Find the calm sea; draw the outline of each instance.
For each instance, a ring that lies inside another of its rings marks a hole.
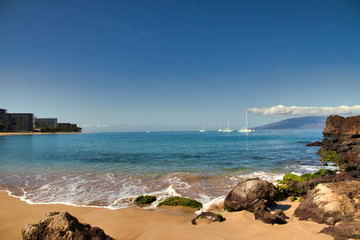
[[[3,189],[29,203],[58,203],[115,208],[122,208],[132,206],[131,200],[138,195],[148,194],[160,196],[160,200],[169,196],[180,196],[192,198],[207,203],[223,197],[242,179],[254,177],[275,181],[281,179],[285,173],[312,173],[321,168],[316,147],[305,147],[306,143],[322,139],[321,130],[290,130],[285,131],[259,131],[247,134],[241,133],[196,132],[104,133],[56,135],[10,136],[0,136],[0,189]]]

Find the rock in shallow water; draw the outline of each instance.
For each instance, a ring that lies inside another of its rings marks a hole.
[[[22,230],[23,240],[43,240],[48,239],[71,240],[115,240],[112,238],[105,234],[103,230],[97,227],[91,227],[90,225],[81,223],[74,217],[67,212],[49,212],[42,218],[38,224],[29,224],[24,226]]]

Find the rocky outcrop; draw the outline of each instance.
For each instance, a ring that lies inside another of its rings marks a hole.
[[[339,225],[325,228],[321,231],[321,233],[325,233],[330,235],[334,237],[334,240],[338,240],[355,239],[360,239],[360,220],[357,220],[353,221],[340,223]]]
[[[29,224],[24,226],[22,230],[23,240],[43,240],[48,239],[71,240],[114,240],[114,239],[105,234],[103,230],[97,227],[91,227],[90,225],[81,223],[74,217],[67,212],[49,212],[42,218],[38,224]]]
[[[324,176],[320,176],[316,178],[311,178],[310,180],[302,182],[299,182],[295,180],[289,181],[287,184],[288,189],[293,191],[289,191],[289,195],[297,195],[295,194],[291,194],[292,192],[305,194],[309,191],[314,189],[318,184],[325,183],[340,182],[347,181],[351,181],[356,180],[348,173],[340,173],[336,174],[330,171],[328,171],[329,173]]]
[[[333,116],[329,116],[326,121],[326,127],[323,132],[323,135],[326,136],[348,135],[360,134],[360,116],[356,116],[350,117],[345,118],[337,115]]]
[[[360,179],[360,116],[356,116],[350,117],[345,118],[340,116],[329,116],[326,121],[326,127],[323,132],[325,137],[322,142],[317,141],[306,146],[323,146],[319,151],[319,155],[322,156],[322,161],[330,161],[335,163],[339,165],[341,169],[349,173],[355,178]]]
[[[295,215],[299,217],[300,220],[312,220],[319,223],[324,223],[332,225],[340,221],[349,221],[358,215],[360,208],[359,204],[360,198],[360,182],[356,181],[346,181],[344,182],[326,183],[317,185],[313,190],[309,192],[295,211]]]
[[[334,162],[339,165],[341,169],[352,175],[355,178],[360,178],[360,135],[342,135],[334,137],[330,139],[325,138],[322,142],[322,147],[319,151],[319,153],[322,157],[322,161],[330,161]]]
[[[239,211],[246,210],[254,213],[256,219],[259,219],[266,223],[274,224],[275,223],[281,224],[286,222],[285,218],[285,214],[280,210],[276,212],[272,212],[269,208],[277,205],[274,201],[277,197],[277,191],[273,184],[263,180],[255,179],[248,179],[239,183],[226,197],[224,203],[224,208],[229,211]]]
[[[345,118],[340,116],[331,116],[327,118],[326,127],[323,132],[324,137],[323,141],[310,144],[306,146],[321,146],[318,154],[322,157],[321,161],[328,162],[332,162],[339,166],[342,173],[324,176],[302,183],[290,182],[288,184],[296,189],[309,190],[303,201],[295,211],[300,220],[312,220],[319,223],[325,223],[333,226],[323,229],[322,232],[332,235],[336,240],[352,238],[353,239],[360,239],[360,182],[355,181],[360,179],[360,116],[349,117]]]

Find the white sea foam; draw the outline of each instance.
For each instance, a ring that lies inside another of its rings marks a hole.
[[[209,201],[204,202],[203,205],[202,209],[199,210],[194,213],[199,214],[201,214],[199,213],[209,211],[215,208],[219,208],[220,205],[224,202],[225,196],[221,196],[219,197],[218,197]]]
[[[277,180],[282,180],[284,173],[276,173],[260,171],[255,171],[257,172],[246,173],[248,174],[243,174],[236,176],[234,176],[230,177],[231,180],[235,182],[251,178],[255,178],[258,177],[259,179],[266,180],[272,182],[279,181]]]
[[[330,165],[326,166],[322,166],[306,165],[298,165],[296,170],[291,171],[291,173],[298,175],[302,175],[303,174],[308,173],[312,174],[320,170],[320,169],[337,170],[339,169],[338,166],[335,165],[331,163],[327,163]]]

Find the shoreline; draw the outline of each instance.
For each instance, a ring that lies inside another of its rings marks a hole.
[[[48,135],[65,134],[80,134],[85,133],[87,134],[92,132],[57,132],[53,133],[49,132],[0,132],[0,136],[10,136],[27,135]]]
[[[283,209],[287,217],[288,224],[282,225],[270,225],[254,219],[253,214],[247,211],[235,212],[226,212],[221,214],[226,218],[225,222],[219,222],[211,223],[199,221],[197,226],[192,225],[191,221],[196,215],[194,209],[175,207],[170,207],[155,209],[142,209],[135,207],[113,210],[104,208],[78,207],[59,204],[37,204],[31,205],[15,197],[10,196],[4,191],[0,191],[0,237],[4,239],[22,239],[21,230],[25,224],[33,224],[38,223],[43,216],[48,212],[57,211],[62,212],[67,211],[81,222],[89,224],[93,227],[99,227],[103,229],[106,234],[116,239],[155,239],[159,240],[172,239],[197,239],[201,240],[210,239],[267,239],[271,240],[286,239],[300,240],[305,239],[317,239],[321,240],[332,239],[330,235],[317,233],[327,225],[306,221],[299,221],[293,214],[298,202],[283,201],[279,202],[279,207]]]

